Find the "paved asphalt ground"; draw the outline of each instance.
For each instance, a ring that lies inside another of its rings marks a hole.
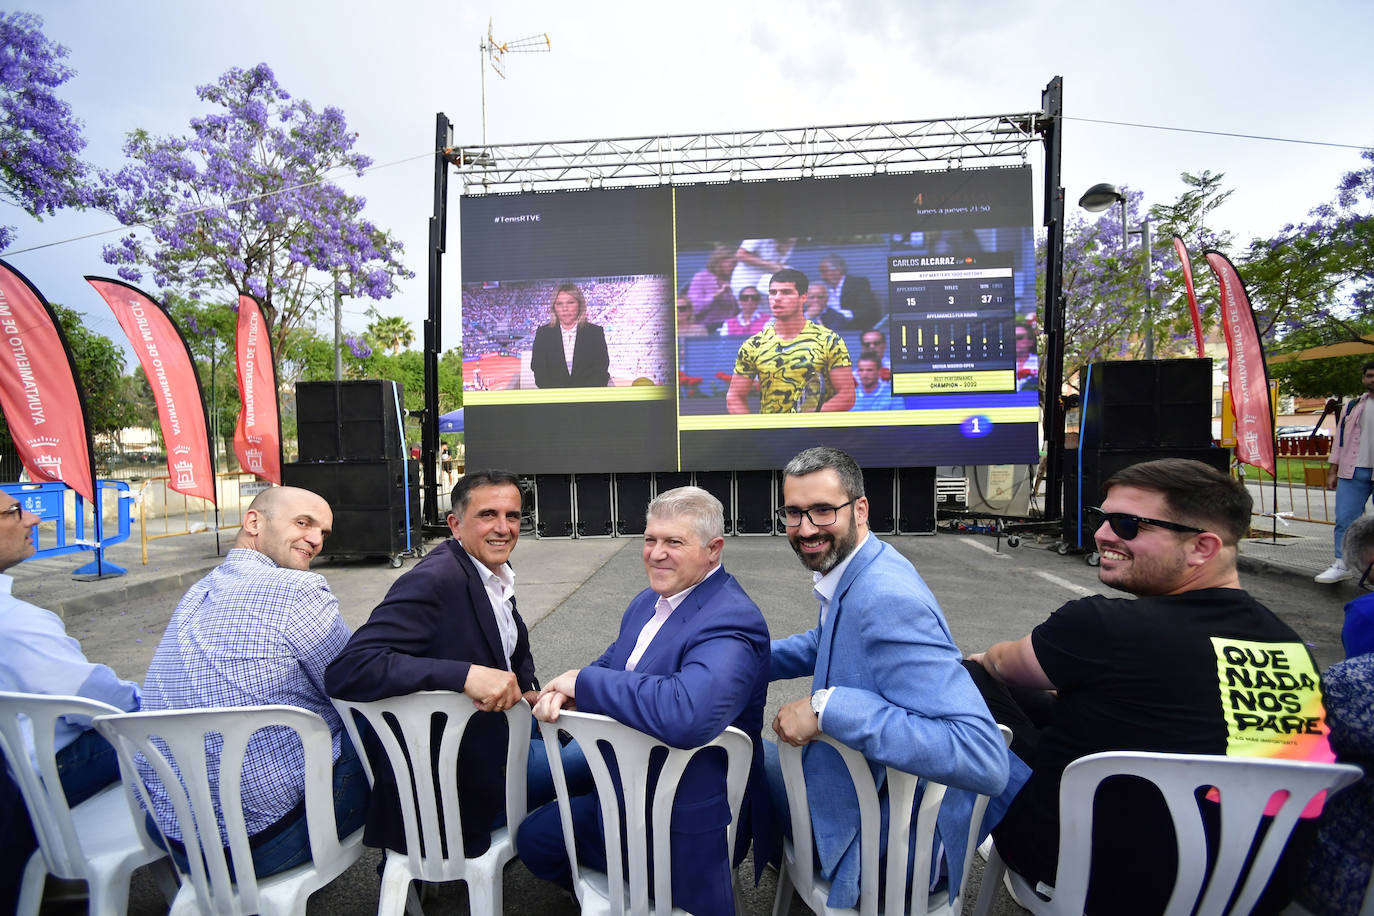
[[[141,565],[137,543],[114,546],[108,558],[130,570],[127,576],[93,582],[72,580],[71,572],[90,555],[29,561],[13,569],[16,596],[61,613],[90,658],[112,665],[122,677],[141,679],[180,594],[218,561],[214,534],[203,533],[153,542],[148,566]],[[1057,555],[1050,540],[1025,537],[1016,549],[989,535],[941,533],[935,536],[884,537],[914,563],[938,597],[958,645],[965,653],[982,649],[996,640],[1022,636],[1066,599],[1104,590],[1082,555]],[[623,608],[646,583],[636,538],[563,540],[526,537],[514,551],[518,601],[528,625],[541,681],[595,658],[615,636]],[[1353,582],[1320,587],[1310,579],[1331,560],[1330,526],[1284,521],[1272,543],[1250,538],[1242,548],[1242,584],[1304,636],[1322,668],[1342,658],[1339,638],[1343,605],[1356,594]],[[723,561],[762,608],[775,638],[803,630],[814,622],[816,609],[809,578],[782,537],[728,537]],[[316,563],[341,601],[343,616],[351,627],[359,626],[404,569],[393,570],[382,560]],[[360,863],[310,901],[309,913],[348,916],[376,913],[379,852],[367,851]],[[505,912],[533,916],[576,913],[569,899],[513,862],[505,872]],[[129,912],[133,916],[166,913],[152,879],[142,872],[135,875]],[[443,887],[425,901],[428,914],[466,913],[466,891],[460,883]],[[770,871],[754,889],[746,864],[746,913],[769,914],[776,883]],[[809,682],[800,680],[773,684],[764,722],[779,705],[807,694]],[[48,915],[84,912],[84,905],[50,901],[43,910]],[[995,913],[1022,913],[1003,893]],[[970,912],[979,885],[976,873],[964,912]],[[234,532],[221,532],[221,549],[227,551]],[[806,907],[794,899],[791,913],[806,913]]]

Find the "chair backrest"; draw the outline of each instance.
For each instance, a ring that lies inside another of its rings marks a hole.
[[[87,879],[86,862],[57,770],[54,749],[56,724],[59,717],[70,716],[90,717],[122,712],[114,706],[79,697],[0,692],[0,746],[21,790],[49,873],[68,879]]]
[[[1142,777],[1158,787],[1171,814],[1178,847],[1178,872],[1166,915],[1192,913],[1205,884],[1207,889],[1195,912],[1200,916],[1252,912],[1304,808],[1322,791],[1334,791],[1358,780],[1363,775],[1359,767],[1344,764],[1206,755],[1186,755],[1131,751],[1098,753],[1075,760],[1064,771],[1060,793],[1060,849],[1053,901],[1055,912],[1082,914],[1086,899],[1091,863],[1093,800],[1101,781],[1116,775]],[[1217,857],[1210,870],[1201,804],[1196,797],[1199,790],[1211,787],[1218,789],[1220,828]],[[1282,800],[1248,870],[1242,871],[1267,806],[1277,792]],[[1235,895],[1235,903],[1228,911],[1227,903]]]
[[[930,910],[928,880],[938,815],[948,787],[889,766],[884,774],[890,803],[882,912],[887,914],[926,913]],[[860,892],[857,911],[865,916],[876,916],[879,911],[879,869],[868,865],[879,861],[881,818],[879,791],[870,763],[860,752],[823,733],[813,739],[832,746],[847,766],[860,811]],[[793,845],[800,873],[793,881],[804,899],[813,898],[816,880],[812,824],[802,762],[802,748],[779,742],[779,756],[789,803]],[[959,891],[953,911],[958,912],[988,797],[980,794],[975,799],[963,862],[949,864],[951,884],[957,879]],[[999,726],[1004,742],[1009,745],[1012,733],[1004,726]],[[910,888],[907,881],[908,862],[912,863]],[[913,836],[916,849],[910,850]],[[920,789],[919,807],[915,799]]]
[[[645,811],[651,811],[653,850],[671,850],[671,812],[680,779],[693,757],[708,748],[722,747],[727,757],[726,794],[731,815],[726,846],[733,853],[740,809],[747,784],[752,755],[752,741],[743,731],[731,725],[709,743],[690,749],[674,748],[605,715],[563,711],[556,723],[540,722],[557,793],[565,843],[575,886],[583,883],[576,853],[567,786],[559,750],[558,731],[566,732],[579,743],[594,779],[603,817],[607,867],[608,902],[613,916],[624,916],[627,898],[623,875],[629,874],[629,913],[649,913],[649,828]],[[660,916],[667,916],[672,907],[670,856],[659,854],[654,858],[653,911]],[[650,804],[650,757],[664,756]],[[617,793],[609,762],[615,763],[623,796]],[[622,847],[620,825],[624,823],[627,849]]]
[[[355,716],[362,716],[386,753],[399,795],[410,873],[423,881],[456,881],[462,874],[454,871],[465,857],[461,826],[461,805],[458,794],[458,753],[466,727],[476,710],[471,701],[461,693],[435,690],[371,701],[332,700],[356,748],[365,748]],[[506,809],[508,831],[512,837],[526,813],[526,773],[531,720],[529,704],[522,699],[506,712],[509,732],[505,773],[520,777],[506,779]],[[370,784],[376,782],[371,762],[365,753],[360,754]],[[435,745],[435,723],[441,723]]]
[[[129,713],[95,718],[95,727],[116,747],[134,814],[141,819],[134,797],[149,811],[153,810],[152,797],[135,761],[138,754],[147,760],[171,805],[180,830],[200,911],[208,913],[250,914],[262,911],[242,803],[242,766],[250,739],[262,728],[291,728],[300,738],[304,755],[305,810],[312,860],[317,870],[332,871],[353,854],[338,841],[332,786],[333,756],[330,730],[319,714],[293,706],[271,705]],[[218,779],[213,781],[207,751],[215,746],[219,737]],[[224,830],[229,842],[228,856],[222,843],[215,801],[219,800]]]

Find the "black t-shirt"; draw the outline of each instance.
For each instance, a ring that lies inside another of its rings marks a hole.
[[[1057,858],[1059,786],[1063,768],[1084,755],[1113,750],[1268,756],[1278,747],[1325,741],[1317,669],[1298,634],[1241,589],[1205,589],[1177,595],[1130,599],[1093,596],[1067,603],[1031,632],[1032,646],[1043,671],[1059,692],[1054,721],[1042,731],[1030,778],[1014,800],[996,833],[998,847],[1011,866],[1032,880],[1053,883]],[[1158,793],[1137,779],[1118,779],[1105,784],[1095,803],[1093,884],[1089,909],[1101,912],[1160,912],[1168,898],[1175,869],[1171,824]],[[1105,895],[1123,894],[1109,903]]]

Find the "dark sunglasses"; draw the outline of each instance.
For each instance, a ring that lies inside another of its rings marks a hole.
[[[1085,509],[1085,514],[1091,527],[1095,532],[1105,520],[1116,535],[1124,540],[1133,540],[1139,533],[1141,525],[1147,525],[1168,530],[1189,533],[1204,533],[1206,529],[1201,529],[1172,522],[1142,517],[1126,513],[1114,512],[1105,512],[1099,507],[1090,507]]]
[[[762,297],[758,294],[744,294],[739,297],[741,301],[759,301]]]

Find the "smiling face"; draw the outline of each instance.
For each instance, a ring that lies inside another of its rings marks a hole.
[[[31,536],[32,529],[39,523],[39,517],[22,509],[17,501],[7,493],[0,492],[0,571],[5,570],[32,556],[37,551]]]
[[[309,491],[295,488],[274,488],[275,496],[270,500],[249,508],[245,514],[239,545],[255,549],[283,568],[302,570],[308,569],[311,561],[320,551],[332,528],[332,511],[324,499]]]
[[[1188,581],[1188,545],[1199,535],[1172,531],[1145,524],[1141,525],[1135,538],[1128,540],[1120,539],[1105,520],[1094,535],[1100,557],[1099,578],[1103,584],[1140,596],[1172,594]],[[1176,522],[1161,493],[1129,486],[1115,486],[1109,492],[1101,507],[1104,512],[1117,512]]]
[[[675,516],[651,517],[647,520],[642,557],[651,589],[662,597],[669,597],[699,583],[718,562],[723,546],[723,538],[718,537],[703,543],[690,518],[684,514]]]
[[[838,509],[833,523],[819,528],[804,514],[798,526],[787,529],[789,542],[805,566],[812,571],[827,573],[852,552],[867,532],[867,515],[868,505],[866,497],[858,497],[851,505]],[[849,499],[837,473],[830,467],[801,476],[787,476],[784,481],[784,502],[786,506],[802,509],[843,506]]]
[[[507,561],[519,537],[521,513],[521,496],[518,487],[509,484],[476,487],[469,492],[466,506],[462,518],[450,513],[447,521],[453,536],[459,540],[466,551],[490,570],[495,570]]]
[[[581,315],[582,305],[572,293],[564,291],[557,294],[553,304],[554,311],[561,326],[565,328],[571,328],[577,324]]]

